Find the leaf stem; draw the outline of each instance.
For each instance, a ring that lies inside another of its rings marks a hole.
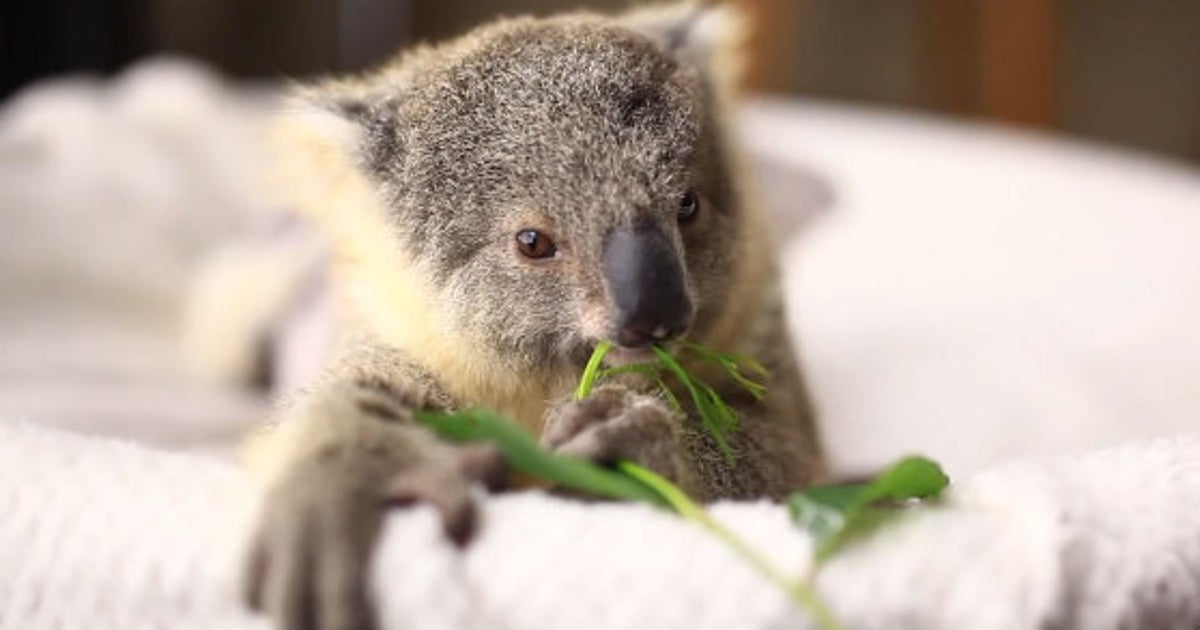
[[[689,374],[669,352],[657,345],[651,347],[663,366],[676,377],[689,393],[702,422],[718,446],[727,463],[733,464],[735,459],[733,451],[726,438],[726,432],[736,424],[736,417],[715,391]]]
[[[587,397],[599,376],[601,364],[604,358],[613,347],[610,342],[602,340],[598,343],[585,367],[575,394],[576,400],[581,400]]]
[[[681,516],[704,528],[724,542],[729,548],[748,562],[762,575],[779,587],[811,617],[818,627],[824,630],[844,630],[842,626],[824,601],[819,596],[808,581],[790,579],[776,566],[733,532],[715,519],[705,510],[689,498],[683,491],[666,479],[639,465],[629,461],[620,461],[615,465],[619,471],[642,483],[659,494],[665,502]]]

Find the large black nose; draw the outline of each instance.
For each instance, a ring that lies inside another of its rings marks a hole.
[[[688,329],[694,309],[686,290],[684,274],[680,258],[667,235],[652,225],[615,228],[605,238],[603,254],[603,267],[615,311],[613,321],[615,341],[624,347],[644,347],[679,336]]]

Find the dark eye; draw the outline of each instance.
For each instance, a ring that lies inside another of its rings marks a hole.
[[[696,192],[692,191],[688,191],[680,200],[680,205],[678,209],[677,217],[679,224],[687,224],[695,220],[699,214],[700,210],[700,199]]]
[[[549,236],[537,230],[531,229],[523,229],[516,234],[517,246],[521,254],[530,259],[544,259],[553,257],[557,251],[556,245]]]

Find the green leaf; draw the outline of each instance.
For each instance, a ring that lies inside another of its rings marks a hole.
[[[766,387],[762,384],[752,380],[745,376],[741,370],[743,366],[763,377],[770,373],[761,363],[750,357],[738,354],[717,351],[695,343],[685,343],[685,347],[704,358],[719,365],[740,385],[757,400],[762,400],[766,393]]]
[[[491,441],[501,449],[510,465],[526,474],[572,489],[609,498],[642,501],[670,509],[713,533],[734,552],[740,555],[765,577],[775,583],[811,616],[816,625],[824,630],[842,630],[842,626],[808,581],[791,580],[771,562],[730,530],[721,525],[670,481],[629,461],[616,462],[616,471],[580,459],[553,454],[544,450],[531,435],[518,425],[493,412],[482,409],[471,409],[457,413],[417,411],[416,418],[445,439],[456,442]],[[737,415],[710,386],[689,375],[669,353],[655,345],[653,349],[659,360],[657,364],[638,364],[602,369],[603,358],[613,348],[608,342],[600,342],[590,357],[576,391],[576,400],[586,398],[600,379],[624,373],[638,373],[654,380],[670,403],[682,412],[682,407],[662,377],[663,370],[672,373],[688,391],[704,424],[731,462],[732,454],[723,433],[737,426]],[[766,391],[764,387],[756,395],[755,382],[740,378],[739,361],[764,374],[762,366],[744,359],[712,352],[712,356],[740,383],[757,397]],[[832,510],[833,515],[840,518],[842,513]]]
[[[840,513],[844,513],[853,505],[857,503],[866,491],[867,483],[820,486],[813,486],[800,493],[808,499],[826,507],[833,509]]]
[[[611,343],[607,341],[600,341],[594,350],[585,368],[576,391],[576,400],[581,400],[587,397],[590,393],[600,375],[600,369],[604,358],[613,347]]]
[[[927,458],[918,456],[911,456],[902,459],[873,480],[865,487],[859,498],[858,505],[865,505],[883,500],[902,501],[913,499],[923,499],[937,495],[948,485],[949,479],[937,463]]]
[[[915,456],[900,460],[868,483],[838,486],[817,486],[791,496],[788,501],[789,510],[794,522],[812,533],[817,545],[817,561],[822,562],[852,542],[865,537],[890,520],[902,513],[901,509],[922,500],[934,498],[948,485],[949,480],[938,464],[926,458]],[[881,508],[882,503],[892,504]]]
[[[877,530],[905,513],[904,510],[892,509],[864,508],[847,515],[841,528],[827,537],[817,546],[815,554],[816,563],[820,564],[856,542],[867,538]]]
[[[617,375],[634,373],[643,375],[655,382],[664,398],[674,409],[682,414],[686,414],[680,402],[661,376],[662,366],[656,363],[636,363],[600,370],[597,374],[595,381],[598,382]]]
[[[672,373],[688,391],[704,425],[716,442],[727,462],[734,463],[734,454],[726,438],[726,433],[736,425],[736,416],[715,391],[688,373],[670,353],[658,346],[652,346],[653,350],[666,369]]]
[[[603,359],[613,347],[610,342],[602,341],[597,345],[585,368],[576,391],[576,399],[580,400],[588,396],[599,381],[616,375],[634,373],[640,374],[654,381],[668,402],[683,414],[683,406],[662,375],[663,371],[669,373],[687,390],[702,425],[713,438],[726,461],[732,464],[736,458],[726,436],[737,427],[738,415],[712,387],[688,373],[674,356],[660,346],[652,346],[657,361],[606,368],[602,368]],[[762,400],[767,392],[765,386],[746,377],[741,370],[745,368],[761,375],[767,374],[766,368],[750,357],[717,351],[695,343],[687,343],[683,346],[703,359],[717,364],[725,370],[733,380],[758,400]]]
[[[471,409],[457,413],[417,411],[418,420],[446,439],[455,442],[491,441],[501,449],[510,465],[531,476],[548,481],[563,487],[607,498],[641,501],[661,506],[666,505],[659,494],[636,480],[582,459],[554,454],[545,451],[527,431],[496,413],[483,409]]]
[[[844,513],[840,510],[809,497],[802,493],[795,493],[788,498],[787,505],[791,518],[794,523],[811,533],[815,540],[819,543],[831,537],[844,527]]]
[[[728,363],[739,366],[743,365],[762,376],[768,375],[770,371],[755,359],[746,355],[720,351],[698,344],[689,342],[682,345],[687,348],[711,360],[722,363]]]
[[[635,363],[599,370],[597,374],[596,383],[611,377],[623,374],[634,373],[642,374],[652,378],[658,378],[661,368],[659,365],[651,363]]]
[[[632,462],[624,461],[617,463],[617,470],[641,482],[659,494],[674,511],[687,520],[707,530],[720,540],[733,552],[740,556],[764,577],[774,583],[795,602],[808,613],[819,629],[826,630],[845,630],[842,625],[808,582],[793,580],[785,574],[765,555],[761,553],[734,532],[716,520],[702,507],[694,502],[681,490],[665,478]]]

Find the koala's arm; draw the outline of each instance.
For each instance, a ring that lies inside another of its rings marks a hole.
[[[340,361],[318,387],[291,406],[275,430],[252,445],[252,455],[271,482],[251,545],[245,580],[247,602],[254,608],[266,612],[284,628],[373,628],[368,590],[368,562],[388,507],[423,502],[438,509],[447,535],[456,542],[465,542],[475,527],[475,508],[469,491],[472,480],[494,481],[503,476],[503,464],[497,453],[480,447],[459,448],[442,442],[412,418],[415,408],[448,409],[454,404],[428,376],[391,352],[359,344]]]

